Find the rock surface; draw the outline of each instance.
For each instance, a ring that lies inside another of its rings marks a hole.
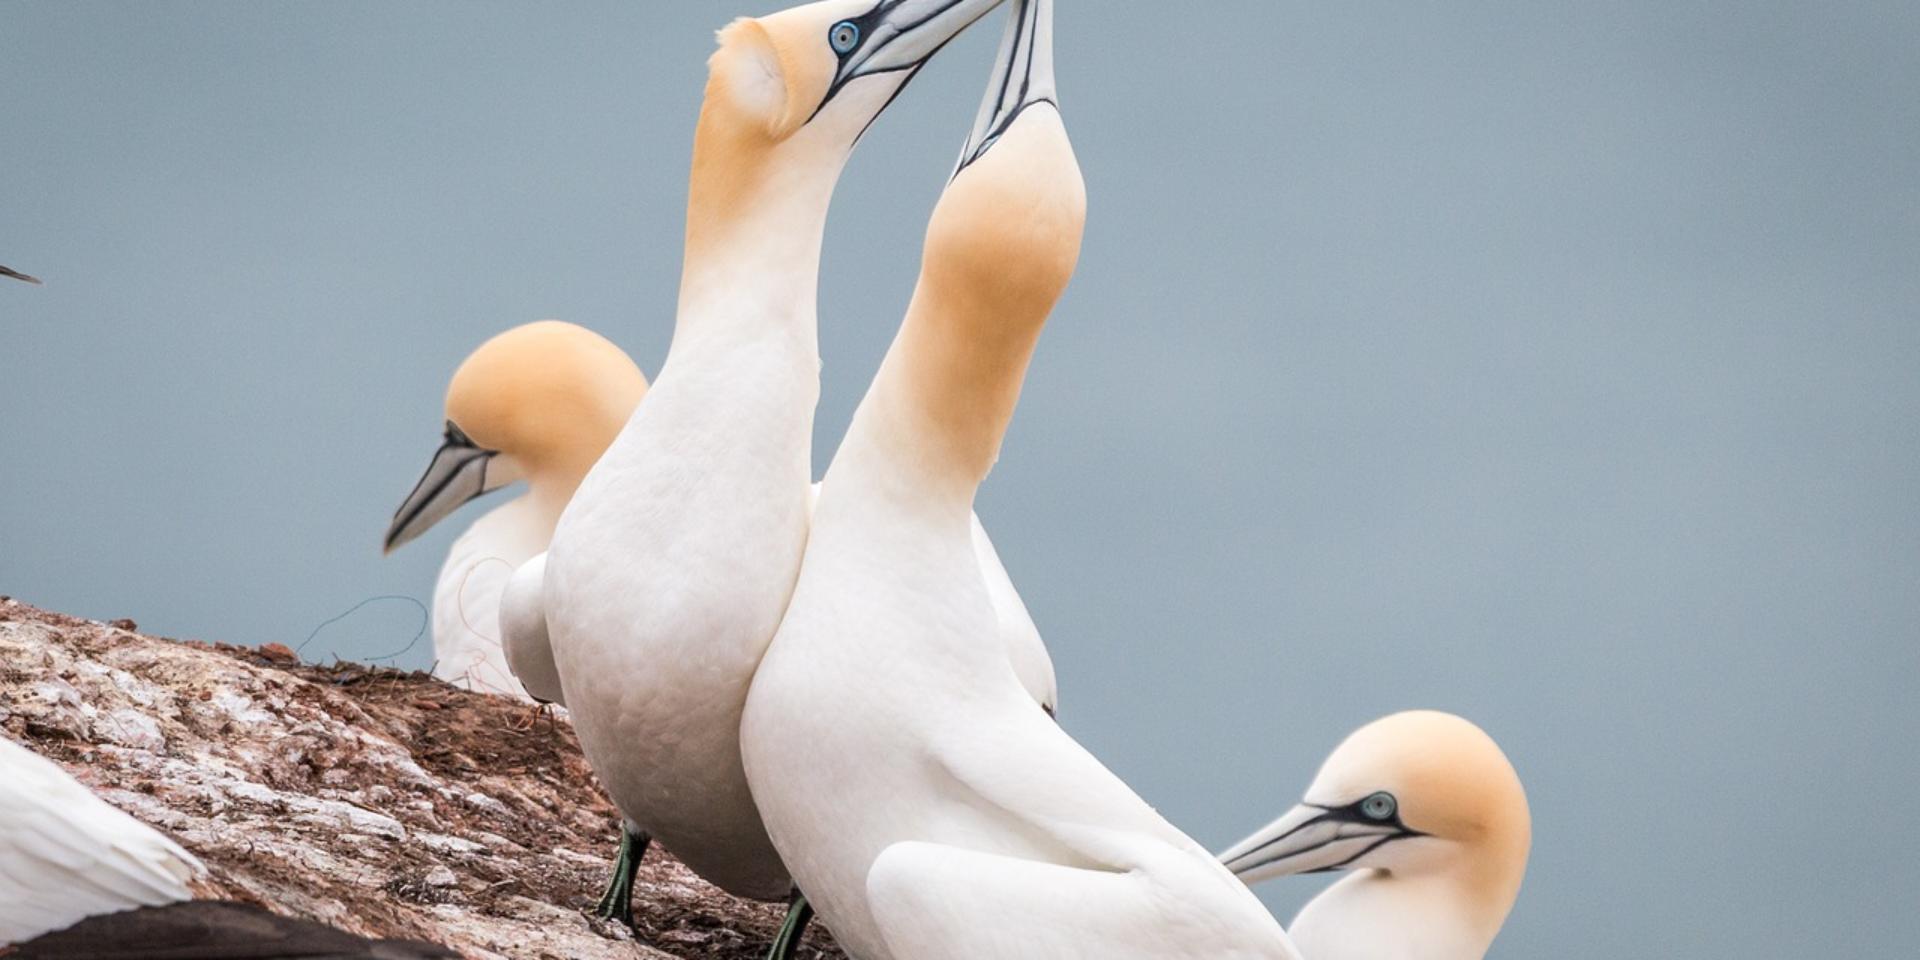
[[[0,732],[57,761],[110,802],[173,836],[205,861],[211,871],[199,895],[245,901],[368,936],[413,938],[443,944],[476,960],[762,957],[783,909],[732,898],[695,877],[656,845],[635,883],[636,934],[587,914],[605,879],[617,837],[617,813],[597,788],[568,726],[512,701],[459,690],[429,676],[343,663],[325,667],[302,663],[284,646],[245,648],[148,638],[123,620],[108,624],[68,617],[0,597]],[[801,957],[840,957],[816,926]]]

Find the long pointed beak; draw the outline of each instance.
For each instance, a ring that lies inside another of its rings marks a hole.
[[[487,492],[487,465],[498,452],[479,447],[452,423],[448,423],[445,441],[434,455],[427,469],[395,514],[385,536],[384,550],[389,553],[419,536],[464,504]]]
[[[930,60],[941,48],[999,4],[1003,0],[883,0],[866,14],[848,21],[859,28],[860,44],[843,56],[826,98],[830,100],[844,85],[860,77],[892,72],[916,70]]]
[[[1057,104],[1053,51],[1053,0],[1014,0],[994,69],[972,129],[954,172],[954,176],[985,154],[1026,108],[1038,103]]]
[[[1221,862],[1248,884],[1286,875],[1333,870],[1346,866],[1389,841],[1413,834],[1398,824],[1360,822],[1342,815],[1344,811],[1303,803],[1219,855]]]
[[[4,266],[0,266],[0,276],[5,276],[21,280],[31,284],[39,285],[42,282],[36,277],[13,270]]]

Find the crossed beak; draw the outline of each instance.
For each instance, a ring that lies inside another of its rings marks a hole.
[[[955,170],[955,176],[986,153],[1027,107],[1040,103],[1057,103],[1053,50],[1053,0],[1014,0],[988,87]]]
[[[435,453],[425,472],[395,514],[385,536],[384,550],[390,552],[419,536],[466,503],[488,492],[487,476],[489,464],[499,452],[479,447],[450,421],[446,429],[445,441]]]
[[[843,55],[827,94],[828,101],[847,84],[861,77],[919,69],[950,41],[999,4],[1003,0],[883,0],[867,13],[847,21],[859,29],[860,44]]]

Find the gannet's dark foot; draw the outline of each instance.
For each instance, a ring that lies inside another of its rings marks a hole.
[[[796,954],[805,932],[813,916],[814,912],[804,894],[796,888],[791,894],[789,911],[768,955],[768,960],[791,960]]]
[[[629,927],[633,927],[632,900],[634,878],[651,841],[648,833],[631,827],[623,822],[621,839],[612,877],[604,894],[595,907],[594,914],[603,919],[616,920]]]

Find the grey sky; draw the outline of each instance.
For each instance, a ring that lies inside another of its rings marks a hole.
[[[1876,2],[1107,3],[1063,0],[1059,14],[1060,87],[1091,197],[1082,269],[1047,333],[982,513],[1054,651],[1070,729],[1172,819],[1212,846],[1236,839],[1289,804],[1343,733],[1388,710],[1431,705],[1467,714],[1503,742],[1528,786],[1537,825],[1533,868],[1495,957],[1909,957],[1920,934],[1920,772],[1920,4]],[[390,559],[378,552],[383,525],[435,445],[446,376],[480,339],[516,323],[555,316],[601,329],[656,372],[670,332],[689,142],[713,27],[770,6],[709,3],[104,4],[0,3],[0,261],[47,281],[0,287],[0,594],[184,637],[293,644],[367,596],[429,593],[440,553],[471,512]],[[905,307],[925,219],[972,115],[998,25],[953,45],[874,129],[841,182],[823,264],[821,468]],[[368,658],[406,646],[418,611],[382,602],[323,631],[307,653]],[[1322,882],[1306,878],[1268,893],[1283,919]]]

